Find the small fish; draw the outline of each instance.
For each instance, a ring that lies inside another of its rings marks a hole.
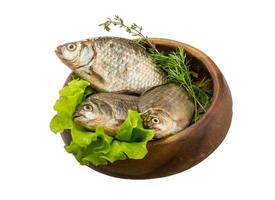
[[[156,131],[154,138],[159,139],[182,130],[190,124],[194,110],[194,104],[192,100],[189,96],[185,89],[179,85],[174,83],[169,83],[164,85],[153,88],[149,90],[143,95],[141,97],[138,105],[138,109],[141,114],[145,128],[155,129]]]
[[[154,64],[147,54],[144,48],[133,41],[128,39],[111,37],[99,37],[65,44],[57,47],[56,52],[57,56],[78,75],[82,78],[90,82],[92,87],[98,91],[105,92],[124,92],[140,94],[145,91],[155,86],[161,85],[167,82],[166,74]]]
[[[138,97],[129,95],[110,93],[98,93],[88,97],[79,107],[75,113],[74,112],[73,118],[74,122],[90,130],[94,131],[98,126],[103,127],[103,128],[107,135],[114,136],[118,132],[119,128],[122,123],[127,117],[129,109],[137,111]]]

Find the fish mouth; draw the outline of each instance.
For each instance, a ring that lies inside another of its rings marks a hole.
[[[62,52],[62,45],[61,45],[57,47],[55,51],[56,54],[59,59],[67,66],[72,70],[75,70],[74,67],[71,66],[70,62],[65,59]]]
[[[159,128],[155,127],[151,128],[154,129],[156,131],[163,131]]]
[[[75,115],[74,113],[72,118],[74,119],[82,117],[83,117],[85,116],[79,113],[75,113]]]
[[[61,46],[58,46],[55,51],[56,55],[61,59],[64,59],[63,54],[62,56]]]

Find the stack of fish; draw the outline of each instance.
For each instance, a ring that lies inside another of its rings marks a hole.
[[[121,38],[109,37],[99,37],[65,44],[57,47],[56,53],[59,58],[79,76],[85,80],[89,81],[91,85],[98,93],[89,96],[79,107],[73,116],[74,121],[90,130],[94,130],[98,126],[103,127],[106,133],[112,136],[116,134],[123,121],[127,118],[127,114],[129,109],[140,112],[144,123],[144,127],[156,130],[154,138],[159,139],[182,130],[190,124],[194,109],[194,105],[187,93],[181,86],[175,83],[169,83],[164,72],[156,66],[148,56],[146,50],[141,46],[131,40]]]

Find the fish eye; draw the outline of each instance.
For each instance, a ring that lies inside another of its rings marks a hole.
[[[155,124],[159,123],[160,122],[158,118],[154,117],[153,117],[151,121]]]
[[[89,104],[85,104],[83,107],[84,110],[87,111],[93,111],[93,107]]]
[[[70,51],[74,51],[76,48],[76,44],[70,43],[72,44],[69,44],[65,47]]]

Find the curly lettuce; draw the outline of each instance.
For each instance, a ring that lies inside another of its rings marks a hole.
[[[87,81],[79,79],[75,79],[68,83],[69,84],[59,91],[60,98],[57,100],[54,106],[54,109],[57,113],[53,118],[50,123],[50,129],[55,133],[60,132],[60,133],[64,131],[66,129],[71,129],[73,126],[72,115],[74,112],[76,108],[83,100],[86,89],[90,84]]]
[[[50,122],[50,128],[55,133],[62,133],[65,129],[69,129],[71,132],[72,140],[70,145],[65,146],[66,151],[75,155],[80,164],[85,165],[93,164],[94,165],[105,165],[109,163],[112,163],[118,160],[124,160],[128,158],[133,159],[142,159],[147,153],[147,144],[153,137],[155,133],[154,130],[146,129],[143,126],[142,120],[138,112],[129,110],[127,119],[124,121],[115,137],[108,136],[101,127],[98,127],[95,132],[86,129],[75,124],[72,120],[72,116],[78,105],[82,102],[85,97],[93,92],[87,81],[80,79],[73,80],[59,92],[60,97],[56,102],[54,109],[57,113]]]

